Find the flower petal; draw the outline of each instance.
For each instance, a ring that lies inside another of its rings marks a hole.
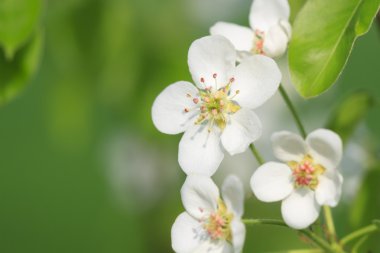
[[[234,251],[232,245],[224,240],[219,240],[215,241],[211,240],[207,240],[198,248],[192,252],[190,253],[234,253]]]
[[[204,89],[206,86],[214,89],[223,87],[228,84],[230,80],[234,75],[234,71],[237,57],[235,49],[229,40],[222,36],[218,35],[204,37],[193,42],[188,53],[188,65],[194,81],[198,86],[199,88]],[[214,78],[214,73],[217,76]],[[202,78],[204,82],[201,81]]]
[[[302,229],[306,228],[312,224],[318,218],[320,209],[320,205],[315,201],[315,195],[314,191],[307,189],[303,188],[299,188],[292,193],[289,197],[283,200],[281,208],[282,215],[284,220],[287,225],[295,229]]]
[[[184,110],[186,108],[190,108],[194,107],[193,101],[187,97],[187,93],[195,97],[198,91],[194,85],[188,82],[183,81],[179,81],[169,86],[162,91],[158,96],[154,102],[152,109],[152,116],[153,122],[157,129],[162,132],[168,134],[177,134],[185,131],[188,127],[191,122],[191,118],[195,116],[196,111],[186,113]]]
[[[317,129],[308,135],[306,139],[306,143],[308,144],[310,149],[310,153],[317,163],[319,163],[325,167],[330,171],[335,169],[339,164],[341,160],[342,156],[342,151],[343,147],[341,138],[334,132],[330,130],[324,129]]]
[[[235,217],[232,221],[231,225],[232,233],[232,241],[234,249],[234,253],[241,253],[244,245],[246,233],[246,229],[244,224],[240,219],[236,218]]]
[[[292,181],[292,173],[290,168],[286,165],[282,163],[272,162],[268,162],[259,167],[254,173],[251,179],[250,184],[254,194],[260,200],[264,202],[273,202],[281,200],[286,198],[294,189]]]
[[[241,181],[237,176],[233,175],[229,175],[224,181],[222,187],[222,195],[223,199],[227,206],[228,210],[233,211],[235,216],[240,217],[243,215],[244,209],[244,190],[243,185]]]
[[[180,166],[186,174],[190,174],[195,173],[210,176],[214,174],[223,159],[224,155],[223,151],[220,144],[220,135],[215,128],[209,133],[207,126],[199,125],[192,125],[185,133],[182,138],[179,144],[179,152],[178,157]]]
[[[307,147],[304,140],[300,136],[290,132],[286,131],[281,131],[279,132],[275,132],[271,137],[272,145],[275,157],[284,162],[296,161],[297,162],[301,161],[308,152]]]
[[[286,32],[283,27],[279,25],[275,25],[270,28],[265,35],[265,38],[263,46],[263,50],[265,54],[266,55],[272,58],[277,58],[281,56],[286,52],[288,44],[289,39]]]
[[[223,22],[218,22],[210,28],[210,34],[213,35],[221,35],[228,39],[234,46],[236,50],[243,51],[251,51],[253,43],[254,38],[254,34],[251,28],[246,27],[237,25],[235,24]]]
[[[224,148],[232,155],[244,152],[248,147],[252,143],[260,137],[262,132],[262,125],[260,120],[257,116],[252,110],[248,109],[241,109],[233,114],[228,122],[226,127],[223,131],[221,138],[222,143]]]
[[[249,19],[250,25],[253,29],[257,29],[266,32],[270,27],[278,24],[282,20],[289,20],[290,10],[288,0],[254,0],[252,4]]]
[[[336,172],[330,177],[323,175],[322,175],[318,178],[319,182],[318,186],[315,191],[316,197],[317,202],[321,205],[327,205],[333,207],[337,206],[341,196],[342,187],[343,179],[342,175],[338,172]]]
[[[238,102],[240,106],[253,109],[261,105],[271,97],[272,97],[278,88],[282,77],[281,73],[275,61],[268,57],[261,55],[255,55],[250,57],[244,58],[240,65],[236,69],[235,76],[235,80],[231,86],[231,94],[235,94],[238,92],[234,100]]]
[[[219,189],[212,180],[212,179],[206,176],[196,175],[189,175],[181,189],[181,196],[183,204],[187,212],[192,216],[197,219],[201,219],[206,216],[213,212],[217,209],[217,202],[219,198]]]
[[[177,217],[172,227],[171,232],[172,247],[175,252],[182,253],[192,253],[195,249],[199,248],[201,244],[205,243],[205,239],[203,235],[203,230],[202,226],[199,221],[190,216],[188,213],[184,212]]]

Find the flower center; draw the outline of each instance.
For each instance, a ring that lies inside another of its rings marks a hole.
[[[265,34],[264,32],[256,29],[254,32],[253,48],[252,46],[251,52],[254,54],[265,54],[263,50]]]
[[[232,99],[239,94],[239,89],[231,96],[230,92],[231,86],[234,82],[234,78],[231,78],[229,82],[225,87],[218,89],[212,89],[212,86],[206,86],[204,83],[204,78],[201,78],[201,82],[205,85],[205,89],[199,89],[199,97],[193,97],[189,94],[186,95],[192,99],[193,103],[196,105],[194,109],[184,108],[186,113],[191,110],[196,109],[200,111],[199,115],[195,121],[195,124],[201,124],[208,121],[208,131],[210,132],[214,125],[218,126],[220,130],[224,130],[227,123],[228,117],[231,114],[233,114],[239,110],[240,106],[235,103]],[[215,85],[217,88],[216,79],[217,73],[212,76],[215,80]]]
[[[233,218],[233,214],[228,212],[228,211],[224,202],[220,199],[218,201],[218,208],[216,212],[210,214],[210,216],[204,221],[203,226],[203,227],[211,238],[211,239],[216,240],[222,239],[228,241],[228,242],[232,242],[232,234],[230,224]]]
[[[321,165],[320,164],[316,164],[313,159],[310,155],[306,155],[302,161],[298,162],[292,161],[288,163],[289,167],[291,168],[293,172],[294,184],[296,188],[303,187],[307,187],[313,190],[315,190],[319,183],[318,178],[321,175],[325,172],[325,168]]]

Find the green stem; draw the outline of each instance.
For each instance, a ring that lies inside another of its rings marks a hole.
[[[320,237],[311,231],[307,229],[302,229],[304,230],[296,230],[307,237],[311,240],[322,249],[330,253],[335,253],[334,249],[324,240]],[[242,220],[245,224],[250,225],[256,225],[261,224],[274,225],[281,226],[289,228],[283,221],[274,219],[244,219]]]
[[[280,83],[279,89],[280,93],[289,109],[291,112],[294,119],[301,134],[303,138],[306,138],[306,134],[307,135],[299,116],[298,115],[293,104],[283,86]]]
[[[250,146],[250,148],[257,161],[259,164],[260,165],[264,164],[265,162],[263,158],[259,152],[256,148],[254,144],[252,143]]]
[[[368,235],[375,232],[380,231],[379,227],[377,224],[374,224],[367,226],[353,232],[341,239],[340,244],[343,246],[355,239],[359,238],[363,236]]]
[[[352,249],[352,253],[358,253],[359,251],[359,249],[368,238],[370,236],[365,236],[363,237],[359,240],[358,241],[353,247]]]
[[[330,207],[326,206],[323,206],[325,221],[327,226],[328,232],[328,237],[329,241],[333,244],[337,244],[336,236],[336,232],[334,223],[331,210]]]

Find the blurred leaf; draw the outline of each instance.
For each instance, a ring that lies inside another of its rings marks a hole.
[[[37,68],[41,54],[42,44],[42,32],[37,32],[28,43],[15,53],[13,60],[8,60],[4,54],[4,53],[0,51],[0,106],[6,103],[10,100],[22,90],[31,78],[35,72]]]
[[[297,90],[303,97],[307,98],[319,95],[326,90],[336,81],[344,66],[351,51],[355,39],[368,31],[373,19],[376,14],[380,4],[380,0],[309,0],[304,6],[298,14],[293,27],[293,36],[289,48],[289,62],[291,78]]]
[[[18,48],[25,44],[32,35],[36,30],[36,27],[42,7],[42,0],[0,0],[0,44],[5,51],[7,58],[11,59]]]
[[[297,15],[306,2],[306,0],[289,0],[290,10],[290,22],[293,23]]]
[[[342,102],[333,112],[326,127],[336,132],[340,135],[345,143],[349,138],[359,123],[364,119],[368,112],[374,105],[374,98],[368,93],[363,91],[359,91],[352,94],[342,101]]]
[[[379,184],[380,180],[380,163],[376,166],[367,172],[368,173],[362,182],[361,188],[355,199],[352,204],[350,216],[351,225],[356,229],[360,227],[368,225],[375,219],[380,219],[380,212],[379,214],[380,206]],[[362,251],[365,252],[380,252],[380,245],[378,242],[378,236],[372,235],[366,243],[364,247],[371,251]]]

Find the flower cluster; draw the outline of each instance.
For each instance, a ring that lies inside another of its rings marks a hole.
[[[181,190],[182,201],[186,211],[178,216],[172,228],[172,246],[176,253],[209,252],[242,252],[245,236],[245,227],[242,221],[244,196],[242,183],[237,177],[230,175],[222,185],[222,199],[217,187],[210,177],[216,172],[226,152],[232,155],[244,152],[255,141],[260,138],[263,125],[253,110],[262,105],[275,94],[280,84],[282,75],[274,59],[283,55],[286,51],[291,34],[291,27],[289,23],[289,5],[287,0],[254,0],[249,19],[251,28],[223,22],[216,23],[210,30],[211,35],[196,40],[191,44],[188,54],[188,63],[193,82],[181,81],[171,84],[158,95],[152,107],[152,117],[154,125],[162,132],[168,134],[184,133],[179,144],[178,157],[179,165],[188,176]],[[282,216],[287,225],[296,229],[302,229],[311,225],[318,218],[321,205],[336,206],[341,195],[342,177],[337,169],[342,155],[342,142],[338,135],[327,129],[318,129],[307,136],[306,140],[295,134],[284,131],[272,134],[274,155],[283,163],[269,162],[262,165],[255,171],[250,181],[252,190],[258,199],[265,202],[282,201]]]

